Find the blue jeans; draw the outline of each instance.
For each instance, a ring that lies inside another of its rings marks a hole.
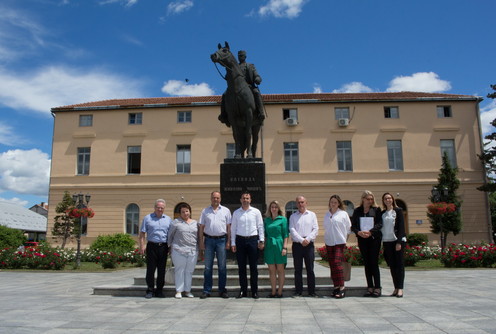
[[[205,236],[205,251],[204,255],[205,259],[204,280],[204,293],[210,294],[212,289],[213,281],[213,264],[215,255],[217,256],[218,274],[218,284],[219,292],[221,293],[225,291],[226,282],[227,280],[226,257],[226,242],[227,237],[219,238],[212,238]]]

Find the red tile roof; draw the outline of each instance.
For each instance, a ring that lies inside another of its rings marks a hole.
[[[391,102],[396,101],[414,101],[437,100],[451,101],[456,100],[467,100],[478,101],[482,100],[480,97],[468,95],[447,94],[414,92],[391,92],[389,93],[309,93],[287,94],[263,94],[263,100],[265,104],[298,103],[339,102],[354,102],[387,101]],[[190,105],[219,105],[221,100],[221,95],[215,95],[213,96],[174,97],[140,98],[104,100],[64,106],[52,108],[52,112],[94,109],[113,109],[132,108],[155,107]]]

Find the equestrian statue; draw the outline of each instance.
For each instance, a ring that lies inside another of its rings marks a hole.
[[[227,88],[222,96],[221,107],[221,113],[218,118],[223,123],[232,128],[235,145],[235,158],[237,159],[246,157],[251,159],[255,157],[260,132],[265,116],[265,111],[258,86],[262,80],[257,71],[254,65],[246,62],[246,51],[239,51],[238,56],[239,64],[230,50],[229,45],[226,41],[223,48],[219,42],[217,51],[211,55],[211,59],[214,63],[218,63],[226,69],[226,74],[224,78],[227,82]]]

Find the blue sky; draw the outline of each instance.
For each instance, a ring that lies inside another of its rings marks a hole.
[[[221,94],[226,87],[209,58],[220,42],[229,41],[232,51],[247,50],[248,61],[255,64],[263,80],[260,88],[263,94],[287,93],[421,91],[485,96],[491,92],[489,85],[496,84],[494,57],[496,53],[493,30],[496,1],[492,0],[261,0],[175,0],[1,0],[0,9],[0,199],[28,207],[47,200],[53,121],[50,111],[52,107],[113,98],[208,95]],[[486,98],[481,104],[481,118],[485,132],[494,131],[488,123],[496,117],[496,103]]]

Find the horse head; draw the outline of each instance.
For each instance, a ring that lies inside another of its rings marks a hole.
[[[212,61],[212,62],[217,63],[228,69],[232,69],[233,65],[233,64],[237,64],[236,60],[230,50],[229,44],[225,41],[225,45],[223,48],[219,42],[218,46],[218,50],[210,56]]]

